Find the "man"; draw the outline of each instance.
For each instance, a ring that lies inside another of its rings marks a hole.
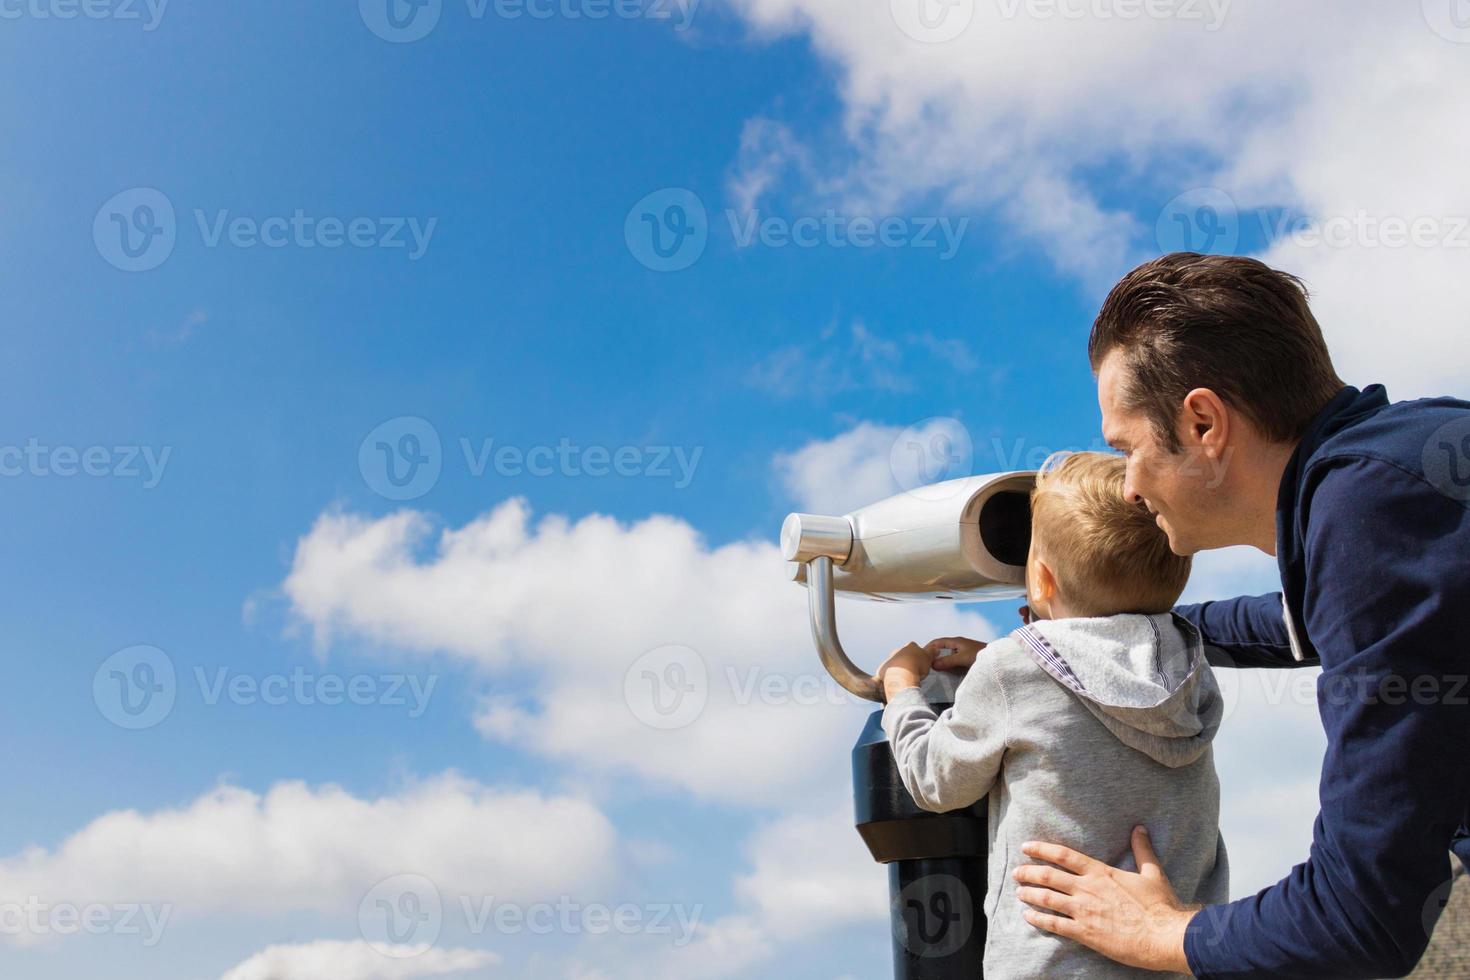
[[[1201,909],[1183,908],[1160,869],[1144,828],[1134,829],[1132,845],[1138,872],[1113,868],[1054,842],[1030,842],[1022,850],[1037,862],[1015,870],[1028,921],[1135,967],[1191,973],[1201,978],[1380,977],[1404,975],[1418,962],[1443,903],[1449,850],[1470,861],[1470,519],[1470,404],[1445,397],[1390,404],[1382,386],[1346,387],[1337,376],[1300,281],[1251,259],[1178,253],[1141,265],[1114,287],[1097,318],[1089,343],[1106,440],[1127,455],[1126,497],[1148,507],[1179,555],[1246,543],[1278,557],[1283,592],[1178,608],[1238,666],[1287,667],[1321,663],[1317,707],[1328,738],[1310,856],[1282,881],[1245,900]]]

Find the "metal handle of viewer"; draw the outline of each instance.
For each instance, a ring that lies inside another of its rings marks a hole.
[[[822,664],[835,681],[846,690],[859,698],[880,703],[884,700],[882,688],[873,677],[856,666],[844,651],[837,633],[832,559],[824,554],[809,560],[807,567],[807,584],[812,634]]]

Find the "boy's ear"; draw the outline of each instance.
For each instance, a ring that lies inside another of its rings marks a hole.
[[[1036,561],[1036,569],[1034,587],[1035,595],[1030,597],[1033,602],[1049,602],[1056,595],[1057,589],[1056,579],[1049,565],[1042,559],[1038,557]]]

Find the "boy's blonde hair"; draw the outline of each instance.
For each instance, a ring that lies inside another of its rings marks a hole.
[[[1078,616],[1101,616],[1129,613],[1155,614],[1171,610],[1188,581],[1192,558],[1174,555],[1164,532],[1144,505],[1129,503],[1123,496],[1125,461],[1119,456],[1094,451],[1052,456],[1042,466],[1031,495],[1032,536],[1052,570],[1069,608]]]

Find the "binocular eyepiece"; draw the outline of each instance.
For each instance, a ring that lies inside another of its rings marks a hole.
[[[967,477],[913,489],[838,517],[793,513],[786,518],[781,531],[782,554],[791,565],[792,578],[807,585],[813,637],[823,662],[838,684],[859,697],[880,702],[883,695],[871,677],[851,663],[837,638],[834,601],[835,592],[881,601],[974,600],[1020,597],[1025,594],[1025,565],[1030,543],[1030,494],[1036,478],[1033,470]]]

